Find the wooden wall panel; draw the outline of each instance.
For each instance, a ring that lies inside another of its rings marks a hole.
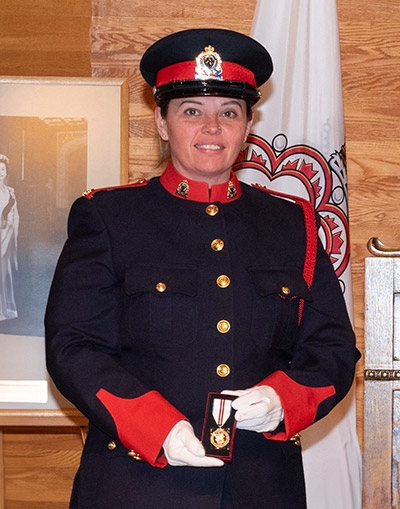
[[[3,435],[4,458],[6,477],[5,499],[6,499],[5,509],[67,509],[70,495],[73,477],[78,466],[82,448],[82,440],[79,428],[36,428],[20,428],[5,431]]]
[[[341,48],[347,148],[349,205],[355,325],[359,349],[364,350],[364,259],[370,255],[366,247],[369,238],[376,236],[388,246],[400,248],[400,38],[400,5],[398,0],[369,1],[355,0],[338,0],[338,8]],[[363,361],[361,360],[357,368],[358,394],[358,435],[363,442]]]
[[[91,71],[90,58],[90,42],[91,0],[66,0],[61,2],[57,0],[2,0],[0,11],[0,24],[2,28],[0,35],[0,75],[21,76],[90,76]]]
[[[211,25],[250,33],[256,1],[220,0],[205,4],[187,0],[167,2],[162,0],[42,0],[2,0],[0,19],[4,28],[0,36],[0,74],[7,75],[69,76],[126,77],[129,82],[130,105],[129,136],[130,179],[157,174],[157,141],[152,119],[153,102],[150,91],[137,70],[140,57],[148,45],[161,36],[177,30]],[[340,31],[346,130],[355,323],[358,345],[363,351],[364,317],[364,260],[369,254],[365,245],[370,237],[376,236],[387,245],[400,248],[400,84],[400,5],[398,0],[337,0]],[[11,497],[9,509],[35,506],[23,501],[25,496],[23,479],[26,474],[18,460],[22,458],[18,444],[30,451],[29,434],[6,435],[4,446],[11,464],[13,480],[8,493]],[[49,497],[55,500],[47,506],[58,509],[66,506],[71,481],[78,461],[79,442],[72,444],[66,434],[64,451],[70,451],[70,464],[58,463],[65,475],[63,489],[58,486],[59,496],[49,486]],[[358,364],[358,433],[362,442],[363,361]],[[34,436],[51,457],[59,448],[54,436]],[[39,461],[36,472],[42,486],[44,465]],[[40,454],[38,445],[33,445],[30,454]],[[15,501],[20,496],[21,506]],[[59,472],[55,464],[53,473]]]

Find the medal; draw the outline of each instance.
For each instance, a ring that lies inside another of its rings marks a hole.
[[[229,428],[225,429],[226,428],[219,428],[212,430],[211,428],[210,433],[210,439],[211,445],[217,449],[221,449],[227,447],[230,441]]]
[[[217,449],[229,448],[230,438],[230,428],[224,428],[223,426],[226,422],[230,416],[232,411],[231,407],[232,401],[224,399],[215,398],[213,402],[212,415],[218,427],[210,429],[210,442],[213,447]]]
[[[216,457],[221,459],[226,462],[231,462],[233,453],[236,429],[235,411],[231,404],[237,397],[229,394],[215,393],[209,393],[208,395],[201,439],[203,445],[207,456]]]

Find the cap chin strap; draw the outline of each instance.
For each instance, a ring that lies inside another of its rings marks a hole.
[[[261,93],[254,87],[246,82],[221,80],[186,80],[184,81],[173,81],[167,84],[155,88],[154,91],[155,100],[158,105],[166,100],[183,97],[208,96],[218,96],[235,98],[248,100],[255,104],[261,97]]]

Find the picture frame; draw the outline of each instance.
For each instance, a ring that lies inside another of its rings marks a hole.
[[[6,180],[0,178],[0,191],[8,189],[7,201],[0,196],[0,210],[2,225],[9,223],[7,231],[9,258],[6,262],[10,275],[0,283],[0,294],[9,292],[0,296],[0,410],[56,410],[73,407],[55,388],[46,371],[43,321],[47,297],[58,256],[66,239],[68,214],[73,201],[88,189],[114,186],[128,183],[128,84],[124,78],[0,77],[0,177],[2,166],[6,166]]]

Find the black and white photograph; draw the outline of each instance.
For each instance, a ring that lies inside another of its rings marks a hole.
[[[38,366],[35,358],[41,359],[44,331],[43,323],[48,293],[58,256],[67,237],[67,218],[72,203],[87,189],[115,186],[127,182],[127,145],[125,95],[125,82],[120,79],[98,79],[26,78],[0,79],[0,340],[4,362],[0,362],[0,380],[36,379],[47,376],[43,366]]]

